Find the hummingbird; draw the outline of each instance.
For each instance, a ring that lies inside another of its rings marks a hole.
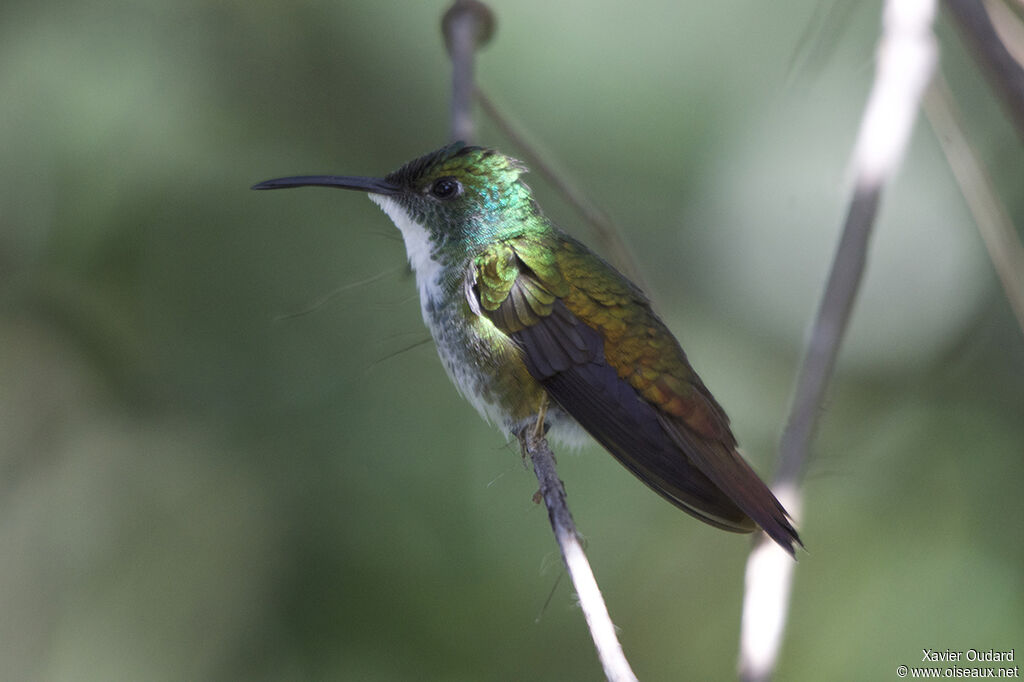
[[[784,508],[740,454],[727,415],[692,367],[678,341],[654,311],[647,296],[626,277],[576,239],[559,229],[545,216],[522,177],[527,169],[522,163],[495,150],[456,142],[409,162],[382,178],[354,176],[302,176],[273,179],[252,186],[257,190],[320,186],[362,191],[386,213],[401,232],[418,290],[422,313],[450,379],[484,418],[514,436],[533,426],[547,404],[545,425],[556,439],[577,443],[585,432],[645,484],[685,512],[714,527],[744,534],[760,528],[791,555],[801,541]]]

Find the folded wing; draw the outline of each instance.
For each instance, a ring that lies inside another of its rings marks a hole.
[[[680,508],[712,526],[736,532],[751,532],[759,526],[791,553],[799,539],[782,506],[739,454],[725,414],[689,365],[681,348],[638,290],[580,244],[570,241],[538,244],[523,238],[494,245],[477,257],[472,290],[473,304],[515,342],[531,375],[543,385],[550,397],[639,479]]]

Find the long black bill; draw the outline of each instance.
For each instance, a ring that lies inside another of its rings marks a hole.
[[[349,176],[301,176],[272,179],[254,185],[251,189],[258,190],[263,190],[312,186],[321,186],[354,190],[377,194],[389,195],[398,193],[400,189],[398,186],[380,178]]]

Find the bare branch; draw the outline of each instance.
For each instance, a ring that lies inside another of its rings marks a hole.
[[[924,110],[956,178],[977,226],[1007,298],[1024,333],[1024,249],[1005,207],[998,197],[991,180],[965,136],[960,115],[944,78],[939,73],[926,93],[924,101]]]
[[[474,87],[474,59],[476,50],[488,42],[496,29],[494,15],[486,5],[476,0],[456,0],[442,18],[442,31],[453,66],[452,75],[451,139],[472,142],[475,137],[475,127],[472,115],[472,102]]]
[[[611,682],[636,682],[636,678],[624,654],[597,583],[583,549],[567,504],[564,487],[557,475],[554,458],[545,438],[547,398],[540,407],[536,424],[524,428],[517,434],[524,456],[530,456],[548,512],[550,522],[565,565],[572,581],[606,678]],[[487,42],[494,33],[495,20],[490,8],[476,0],[456,0],[442,18],[442,29],[453,65],[452,139],[472,141],[474,130],[471,107],[474,90],[473,73],[473,58],[476,48]]]
[[[741,636],[741,653],[740,674],[741,680],[764,680],[770,678],[780,651],[785,630],[792,580],[796,564],[791,556],[762,533],[752,550],[746,567]],[[772,491],[794,519],[801,517],[802,500],[794,484],[775,484]]]
[[[789,419],[780,443],[780,461],[775,483],[776,492],[795,516],[803,500],[798,485],[804,471],[819,412],[863,274],[869,238],[883,188],[899,167],[924,91],[932,75],[937,58],[937,47],[932,31],[936,0],[887,0],[884,10],[882,36],[878,50],[875,80],[861,122],[861,126],[852,161],[854,180],[853,194],[839,244],[798,375]],[[788,613],[788,598],[776,598],[788,594],[793,568],[791,563],[780,570],[765,571],[781,565],[777,558],[769,558],[768,553],[781,551],[763,540],[748,560],[740,659],[741,677],[746,680],[768,680],[773,673]]]
[[[963,39],[981,69],[987,76],[991,85],[1002,101],[1020,137],[1024,140],[1024,68],[1008,51],[996,30],[981,0],[945,0],[944,4],[947,14],[952,17]]]
[[[583,549],[573,520],[566,501],[566,494],[555,467],[554,457],[549,448],[542,429],[543,414],[537,423],[537,428],[527,427],[518,435],[524,455],[529,455],[540,486],[540,491],[548,511],[549,519],[565,565],[572,581],[606,677],[611,682],[635,682],[636,678],[625,656],[601,593]]]

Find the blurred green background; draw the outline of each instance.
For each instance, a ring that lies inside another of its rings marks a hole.
[[[0,8],[0,678],[10,680],[596,680],[601,674],[542,509],[530,502],[537,485],[517,451],[457,397],[426,338],[399,234],[373,204],[355,194],[312,190],[257,195],[247,187],[268,177],[309,173],[382,174],[446,141],[449,71],[438,28],[446,2],[7,1]],[[479,82],[620,223],[665,318],[723,404],[754,467],[770,475],[802,344],[836,240],[849,188],[846,166],[873,71],[880,3],[622,2],[494,2],[499,33],[478,61]],[[810,470],[790,630],[777,677],[786,680],[894,679],[895,666],[919,662],[922,648],[1024,648],[1024,343],[933,134],[922,119],[900,176],[886,194],[861,298],[827,403]],[[627,653],[643,680],[726,679],[734,676],[746,540],[699,524],[652,494],[602,451],[592,447],[559,457],[560,472]],[[949,25],[939,21],[943,63],[976,144],[1017,225],[1024,224],[1022,148]],[[539,201],[555,220],[588,242],[594,237],[549,185],[532,175]],[[482,121],[479,141],[516,153],[494,125]],[[279,319],[351,283],[308,315]]]

